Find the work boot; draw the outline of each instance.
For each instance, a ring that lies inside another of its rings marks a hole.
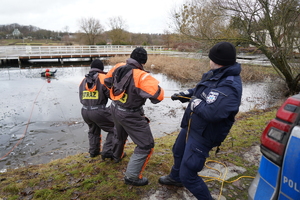
[[[159,178],[159,183],[166,185],[171,185],[179,187],[183,187],[183,184],[180,182],[178,182],[174,180],[168,175],[167,176],[163,176]]]
[[[119,163],[125,156],[126,158],[126,153],[124,152],[123,156],[120,158],[114,157],[112,154],[112,159],[114,162],[115,163]]]
[[[148,184],[148,179],[144,177],[142,179],[136,178],[138,179],[132,179],[125,176],[124,178],[125,184],[129,185],[138,186],[143,186]]]
[[[93,158],[99,155],[99,153],[95,153],[97,154],[90,154],[90,157]]]
[[[84,156],[87,158],[93,158],[101,154],[101,152],[96,152],[98,153],[90,153],[90,155],[88,156]]]
[[[108,158],[112,159],[113,157],[114,156],[110,153],[105,153],[101,155],[103,161],[105,161],[106,158]]]

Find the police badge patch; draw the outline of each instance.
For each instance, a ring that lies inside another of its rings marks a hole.
[[[218,96],[219,96],[219,93],[217,92],[213,92],[211,91],[208,95],[206,99],[206,103],[209,104],[210,104],[216,101]]]

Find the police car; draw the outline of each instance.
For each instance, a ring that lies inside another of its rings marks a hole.
[[[255,178],[248,189],[248,200],[300,200],[300,114],[300,94],[288,98],[278,110],[275,118],[270,121],[261,136],[261,149],[262,155],[258,172]]]

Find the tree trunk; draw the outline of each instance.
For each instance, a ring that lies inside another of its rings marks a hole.
[[[289,96],[299,92],[299,88],[298,85],[299,81],[299,77],[294,77],[292,72],[291,67],[288,62],[286,58],[287,57],[279,56],[278,57],[274,57],[270,58],[270,61],[274,68],[276,68],[278,72],[279,71],[283,78],[287,86],[288,90],[288,92],[284,95]]]

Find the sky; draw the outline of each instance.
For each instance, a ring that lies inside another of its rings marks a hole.
[[[17,23],[21,25],[30,25],[49,30],[56,31],[62,31],[77,32],[79,29],[79,20],[83,18],[94,18],[99,20],[106,30],[109,30],[108,19],[120,16],[125,22],[127,26],[126,30],[133,33],[164,33],[164,30],[167,30],[171,15],[170,12],[184,3],[186,0],[1,0],[0,13],[0,25],[4,25],[8,24]]]

